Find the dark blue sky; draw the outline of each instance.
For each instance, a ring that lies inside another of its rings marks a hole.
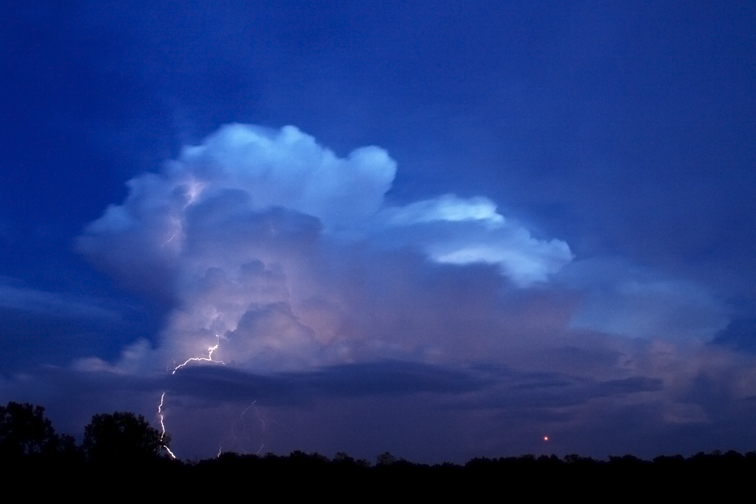
[[[371,458],[387,450],[420,461],[539,452],[650,455],[716,449],[756,450],[749,422],[756,406],[756,197],[756,8],[748,2],[488,2],[484,1],[264,2],[224,0],[213,2],[30,2],[7,6],[0,27],[0,318],[0,400],[34,401],[46,406],[61,430],[78,434],[92,413],[129,408],[154,418],[160,394],[166,392],[166,422],[180,456],[210,456],[219,449],[342,452]],[[196,360],[170,375],[185,358],[206,358],[216,342],[215,364]]]

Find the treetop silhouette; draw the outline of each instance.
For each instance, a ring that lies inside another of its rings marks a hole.
[[[44,408],[40,406],[34,406],[28,403],[22,404],[10,401],[6,406],[0,406],[0,454],[5,459],[15,459],[24,457],[50,455],[56,452],[60,446],[72,440],[69,435],[62,439],[57,436],[50,420],[44,416]]]
[[[88,459],[95,463],[125,463],[137,461],[145,461],[158,458],[163,448],[168,446],[171,437],[162,434],[148,423],[142,415],[137,416],[130,412],[116,412],[111,414],[98,414],[93,416],[91,421],[85,428],[84,434],[83,447]]]

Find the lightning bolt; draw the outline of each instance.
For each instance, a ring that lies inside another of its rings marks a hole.
[[[192,179],[185,185],[187,200],[182,209],[184,211],[198,200],[203,191],[206,184],[202,182]],[[172,234],[162,243],[161,248],[163,248],[174,240],[178,236],[182,233],[183,229],[182,220],[174,214],[170,218],[170,222]]]
[[[163,248],[171,242],[176,237],[177,233],[172,234],[167,240],[165,240],[161,246],[161,248]]]
[[[161,248],[163,248],[172,241],[181,233],[182,229],[182,225],[180,220],[177,217],[173,216],[170,219],[172,230],[172,234],[162,243]]]
[[[264,417],[260,414],[259,410],[256,405],[256,399],[246,408],[242,414],[242,422],[244,414],[251,408],[254,408],[256,415],[262,426],[261,431],[264,436],[266,426]],[[264,446],[264,439],[261,435],[261,445],[255,453],[256,455],[260,454]],[[245,425],[245,431],[246,429],[246,423]]]
[[[256,405],[256,399],[248,406],[243,410],[240,416],[240,420],[243,426],[243,433],[248,440],[250,438],[247,434],[247,426],[246,422],[244,418],[247,413],[250,409],[254,409],[256,415],[262,426],[260,433],[264,435],[266,426],[265,421]],[[264,446],[264,440],[261,440],[261,445],[255,453],[257,456],[261,452]]]
[[[216,333],[216,344],[207,348],[207,357],[193,357],[189,358],[182,363],[174,367],[171,374],[175,375],[177,371],[192,362],[211,362],[224,365],[226,364],[222,361],[213,360],[213,353],[218,349],[220,342],[220,336]],[[177,457],[163,441],[166,435],[165,418],[163,412],[164,401],[166,393],[165,390],[161,396],[157,411],[161,432],[160,440],[162,448],[165,450],[172,459],[176,459]],[[218,457],[221,453],[221,448],[219,448]]]
[[[160,440],[162,448],[166,451],[171,458],[175,460],[177,458],[167,445],[163,442],[166,435],[166,430],[164,420],[164,415],[162,409],[164,404],[165,392],[163,392],[161,396],[159,405],[158,406],[158,416],[161,429],[161,433]]]
[[[212,359],[213,353],[218,349],[220,342],[220,336],[216,334],[217,341],[216,344],[208,348],[208,357],[192,357],[188,359],[182,363],[174,367],[171,374],[175,375],[177,371],[192,362],[212,362],[224,365],[226,364],[222,361],[216,361]]]
[[[230,449],[240,453],[250,453],[245,448],[248,443],[252,443],[252,434],[249,430],[249,426],[246,418],[250,410],[253,409],[257,418],[261,425],[260,433],[261,443],[255,454],[259,455],[262,451],[265,445],[264,440],[264,436],[266,428],[266,419],[261,413],[256,405],[256,401],[254,401],[241,412],[238,419],[231,425],[229,437],[228,437]],[[223,452],[223,444],[220,444],[217,455],[220,456]]]

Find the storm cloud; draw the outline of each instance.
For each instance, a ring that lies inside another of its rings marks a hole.
[[[461,346],[492,345],[488,340],[507,310],[501,298],[503,291],[517,292],[543,285],[573,258],[568,245],[559,239],[537,239],[524,227],[498,213],[494,202],[480,196],[465,198],[449,194],[400,206],[385,200],[396,173],[396,163],[379,146],[360,147],[341,158],[292,125],[276,129],[237,124],[225,126],[196,146],[185,147],[177,160],[166,163],[161,172],[143,174],[129,181],[129,195],[123,204],[110,206],[102,217],[88,226],[78,242],[78,249],[94,263],[130,287],[164,294],[174,305],[157,350],[166,369],[189,358],[207,356],[208,349],[218,344],[212,358],[252,371],[298,370],[383,358],[449,362],[459,360]],[[475,358],[469,350],[462,360]]]

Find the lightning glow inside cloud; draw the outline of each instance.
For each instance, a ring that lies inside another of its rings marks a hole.
[[[126,285],[169,300],[172,306],[156,348],[141,340],[124,349],[120,362],[113,364],[94,358],[79,360],[76,368],[126,373],[174,369],[182,363],[209,365],[209,360],[252,373],[296,372],[383,359],[468,366],[484,361],[534,370],[542,368],[544,356],[570,346],[589,352],[624,352],[622,338],[643,338],[695,344],[710,340],[729,321],[720,304],[696,286],[606,261],[575,261],[565,241],[535,237],[527,228],[499,213],[493,200],[480,196],[465,198],[450,194],[400,205],[389,204],[385,198],[396,173],[396,163],[378,146],[361,147],[341,158],[293,126],[274,129],[236,124],[223,127],[196,146],[185,147],[178,159],[167,162],[159,173],[145,173],[129,181],[129,194],[123,204],[110,206],[79,238],[78,247],[90,260]],[[622,378],[625,370],[617,368],[606,377]],[[564,372],[588,372],[565,364]],[[597,340],[590,330],[615,339]]]
[[[389,206],[384,198],[396,174],[396,163],[378,146],[361,147],[341,158],[292,125],[277,130],[235,123],[221,128],[198,145],[184,148],[178,159],[168,162],[159,173],[146,173],[130,180],[127,201],[109,207],[102,217],[88,226],[78,242],[78,248],[102,268],[133,287],[170,296],[175,306],[161,339],[162,361],[182,362],[221,339],[216,358],[253,370],[299,369],[383,356],[416,356],[418,352],[445,352],[430,337],[386,327],[379,331],[369,320],[390,309],[385,298],[461,296],[460,292],[424,295],[421,286],[399,285],[401,277],[411,277],[434,265],[491,265],[516,289],[545,282],[573,258],[565,241],[535,239],[528,230],[499,214],[494,203],[485,197],[463,198],[450,194],[401,206]],[[416,319],[432,318],[419,303]]]

